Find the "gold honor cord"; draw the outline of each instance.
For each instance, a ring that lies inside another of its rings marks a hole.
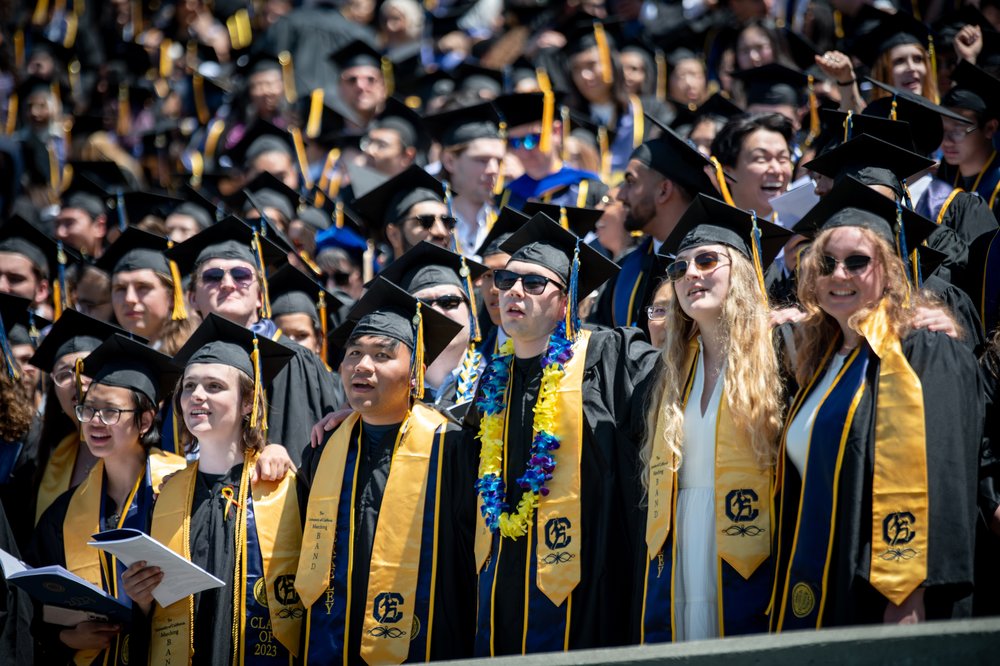
[[[880,360],[875,410],[874,466],[872,487],[871,564],[869,579],[872,586],[895,605],[901,605],[927,577],[929,516],[924,402],[921,381],[903,355],[900,340],[891,329],[885,299],[859,326],[859,330]]]
[[[389,513],[380,514],[373,545],[361,642],[361,655],[367,664],[399,664],[406,660],[411,639],[411,628],[415,623],[414,613],[421,555],[421,538],[429,468],[435,439],[443,446],[444,433],[435,434],[448,421],[438,412],[417,402],[402,426],[403,433],[392,459],[392,464],[384,495],[396,509]],[[382,612],[384,599],[392,599],[393,617],[387,617]]]
[[[638,148],[643,142],[645,131],[644,127],[645,123],[645,118],[643,105],[639,95],[629,95],[633,120],[633,139],[632,141],[633,149]]]

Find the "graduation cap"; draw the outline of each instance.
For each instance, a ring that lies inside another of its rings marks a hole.
[[[220,165],[241,168],[263,154],[270,152],[281,152],[291,156],[295,155],[293,139],[290,133],[265,120],[258,119],[249,127],[239,141],[220,158]],[[228,164],[223,163],[228,159]]]
[[[374,230],[388,224],[397,224],[415,204],[427,201],[443,202],[445,198],[445,190],[443,184],[418,166],[412,165],[403,172],[385,181],[354,201],[352,207],[367,221],[369,228]]]
[[[733,72],[733,77],[743,82],[746,86],[747,105],[787,105],[798,107],[801,103],[803,92],[809,85],[809,77],[801,71],[776,63],[771,63],[757,68]]]
[[[594,230],[597,222],[603,215],[603,211],[590,208],[582,208],[563,206],[535,201],[528,201],[523,208],[523,213],[530,217],[538,213],[542,213],[551,219],[558,221],[561,226],[579,237],[583,237]]]
[[[235,368],[253,380],[254,385],[250,427],[258,427],[258,411],[263,412],[262,428],[266,430],[266,406],[264,402],[264,388],[269,384],[294,356],[294,350],[271,340],[213,313],[208,315],[174,357],[174,361],[186,367],[193,364],[220,364]]]
[[[804,35],[788,26],[780,30],[788,47],[789,53],[796,67],[804,71],[821,74],[821,70],[816,66],[815,57],[823,55],[819,47]]]
[[[453,71],[452,75],[458,82],[458,89],[481,94],[484,91],[496,97],[504,93],[504,71],[486,67],[466,61],[460,64]]]
[[[859,227],[868,229],[881,237],[903,255],[904,263],[911,261],[910,254],[937,229],[936,223],[882,195],[853,177],[845,177],[794,226],[793,231],[808,237],[814,237],[822,230],[839,227]]]
[[[135,390],[143,394],[154,404],[171,392],[181,373],[181,368],[168,356],[130,337],[117,333],[109,337],[83,360],[82,373],[91,378],[94,383]]]
[[[226,209],[224,205],[215,203],[201,190],[185,183],[181,191],[184,201],[173,210],[171,214],[191,216],[202,230],[212,225],[220,218],[226,216]]]
[[[919,45],[927,50],[932,39],[929,28],[910,14],[903,11],[887,13],[870,6],[863,6],[859,14],[861,29],[857,31],[847,51],[869,66],[873,66],[881,55],[898,46],[909,45]]]
[[[661,129],[662,133],[659,137],[644,142],[631,153],[630,160],[636,160],[682,186],[693,194],[701,193],[712,194],[717,193],[717,189],[705,172],[705,167],[715,168],[712,162],[694,147],[692,143],[682,138],[673,130],[662,124],[652,116],[646,114],[646,118]]]
[[[963,109],[973,111],[983,121],[995,118],[1000,118],[1000,80],[968,61],[962,60],[952,71],[951,76],[954,86],[943,96],[941,104],[946,107]]]
[[[183,199],[163,194],[145,191],[124,192],[122,196],[131,223],[137,223],[148,216],[164,218],[180,205],[185,203]]]
[[[187,318],[181,275],[175,263],[164,254],[173,245],[167,238],[133,227],[128,227],[97,261],[95,266],[111,276],[121,272],[147,269],[159,273],[169,275],[173,284],[173,297],[172,320],[182,320]]]
[[[347,69],[364,66],[381,69],[383,56],[380,52],[364,41],[355,39],[345,45],[331,54],[329,58],[338,68],[342,72]]]
[[[591,17],[586,17],[572,22],[558,30],[566,36],[566,45],[563,51],[568,58],[592,48],[597,48],[604,82],[610,84],[613,80],[614,72],[611,54],[617,50],[617,45],[612,33],[618,31],[622,24],[622,20],[609,17],[601,20]]]
[[[551,149],[551,136],[553,131],[557,105],[561,96],[542,85],[543,92],[533,93],[518,93],[501,96],[493,101],[494,107],[500,115],[501,121],[508,131],[519,126],[541,123],[540,133],[539,150],[545,152]]]
[[[476,250],[476,254],[484,258],[489,256],[507,253],[499,247],[531,218],[527,215],[512,208],[505,206],[501,210],[496,220],[490,228],[487,235],[480,246]]]
[[[304,136],[305,140],[311,140],[324,146],[333,146],[338,144],[346,125],[344,115],[327,103],[326,94],[323,88],[316,88],[308,95],[300,97],[298,105],[298,114],[301,124],[305,129]]]
[[[360,224],[341,205],[340,212],[341,223],[337,224],[337,216],[335,212],[334,224],[316,234],[316,248],[315,252],[317,256],[326,248],[338,248],[347,252],[359,263],[363,260],[363,256],[369,247],[366,241],[367,234]]]
[[[30,309],[31,303],[30,299],[0,292],[0,354],[9,377],[16,380],[20,378],[19,366],[10,346],[26,344],[36,347],[39,334],[38,329],[48,325],[48,321],[33,314]]]
[[[589,118],[578,112],[569,110],[569,122],[563,121],[563,132],[591,146],[598,153],[601,179],[606,182],[610,181],[611,175],[611,163],[612,159],[611,148],[617,135],[616,131],[603,124],[594,123]],[[564,139],[563,150],[567,150],[567,143]]]
[[[912,151],[914,147],[912,129],[909,123],[902,121],[894,121],[876,116],[859,114],[831,109],[820,109],[820,115],[825,133],[830,135],[838,143],[843,143],[861,135],[869,135],[908,151]]]
[[[480,104],[456,109],[425,117],[423,121],[430,135],[446,149],[466,144],[476,139],[485,138],[497,139],[502,138],[500,126],[500,117],[497,111],[489,101]]]
[[[65,272],[68,265],[81,262],[82,258],[76,251],[64,245],[62,241],[52,239],[21,217],[14,215],[0,226],[0,251],[24,256],[36,266],[41,273],[47,277],[52,285],[55,319],[59,318],[67,306],[68,293]]]
[[[694,122],[705,117],[713,117],[727,120],[745,114],[745,110],[736,104],[722,92],[716,92],[707,99],[702,105],[698,107],[694,113]]]
[[[399,341],[411,349],[411,373],[416,398],[422,398],[424,387],[423,375],[425,366],[430,365],[462,329],[462,325],[431,308],[425,306],[405,291],[379,275],[349,312],[347,320],[331,333],[331,342],[343,349],[351,338],[363,336],[385,337]]]
[[[884,185],[891,188],[901,198],[905,195],[901,182],[934,166],[936,162],[921,155],[869,135],[863,134],[848,141],[805,164],[801,167],[837,180],[847,175],[854,177],[866,184]]]
[[[238,73],[245,77],[264,72],[271,71],[282,71],[282,65],[278,57],[272,53],[263,50],[242,56],[238,60],[236,69]]]
[[[402,101],[394,97],[388,97],[382,110],[373,120],[368,129],[388,129],[396,131],[399,135],[404,147],[412,146],[416,148],[419,163],[424,163],[429,145],[427,133],[420,115],[410,108]]]
[[[558,274],[567,288],[569,301],[567,309],[566,336],[572,340],[579,329],[578,303],[619,271],[619,266],[599,253],[570,231],[544,214],[537,213],[499,247],[512,256],[509,261],[521,261],[542,266]]]
[[[327,340],[329,317],[328,313],[331,308],[336,309],[342,306],[343,302],[308,275],[290,265],[286,265],[269,277],[269,289],[272,301],[271,310],[273,317],[295,314],[307,314],[322,333],[321,342],[322,347],[320,356],[323,360],[327,358]]]
[[[753,213],[727,204],[711,196],[699,194],[681,217],[676,227],[660,249],[661,253],[676,255],[690,248],[710,244],[723,244],[739,252],[753,263],[760,285],[762,298],[767,299],[767,291],[764,282],[763,271],[775,258],[792,235],[790,231],[758,217]]]
[[[863,115],[871,115],[910,123],[917,151],[923,154],[931,154],[939,148],[943,138],[942,118],[947,117],[966,124],[973,124],[969,119],[910,91],[898,88],[866,76],[867,81],[890,95],[873,101],[863,110]]]
[[[106,322],[95,319],[75,310],[66,310],[63,314],[51,327],[29,362],[44,372],[51,373],[59,359],[69,354],[83,352],[92,352],[106,339],[117,333],[129,335],[126,331]],[[145,338],[138,336],[130,336],[139,341],[147,342]]]
[[[449,95],[455,91],[456,82],[450,73],[442,69],[437,69],[412,78],[401,78],[397,82],[396,93],[403,96],[406,104],[412,108],[426,108],[431,100]]]
[[[301,206],[311,204],[308,200],[269,172],[263,171],[230,198],[230,203],[245,215],[255,210],[263,217],[262,208],[272,208],[280,212],[287,221],[294,219],[297,211]]]

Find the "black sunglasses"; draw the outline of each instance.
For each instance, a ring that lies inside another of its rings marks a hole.
[[[201,281],[205,284],[220,284],[228,272],[234,283],[241,288],[245,288],[254,280],[255,274],[252,269],[244,267],[235,267],[228,270],[220,268],[210,268],[203,271],[201,275]]]
[[[706,273],[711,271],[722,265],[722,259],[727,256],[711,250],[697,254],[690,260],[678,260],[673,262],[667,266],[666,271],[668,278],[672,281],[677,281],[683,278],[686,274],[690,265],[694,265],[701,273]]]
[[[455,295],[448,295],[432,299],[419,299],[425,304],[432,307],[439,307],[443,310],[450,311],[456,309],[465,301],[463,297]]]
[[[832,275],[835,271],[838,264],[843,265],[845,270],[848,275],[858,275],[865,271],[871,261],[871,256],[857,254],[847,256],[842,262],[830,256],[824,255],[821,267],[821,274],[825,276]]]
[[[452,230],[456,225],[458,220],[454,216],[442,215],[417,215],[406,219],[415,221],[425,230],[430,230],[434,225],[437,220],[440,220],[447,230]]]
[[[498,290],[506,291],[512,288],[518,280],[521,280],[524,291],[530,295],[539,295],[543,293],[548,283],[552,283],[560,290],[565,291],[565,286],[558,282],[542,275],[534,274],[521,274],[507,270],[496,270],[493,275],[494,285]]]

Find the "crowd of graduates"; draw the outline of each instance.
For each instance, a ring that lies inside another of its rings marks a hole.
[[[382,664],[670,642],[849,625],[909,623],[1000,614],[1000,424],[994,404],[1000,379],[1000,3],[818,0],[435,0],[115,0],[0,2],[0,548],[34,566],[60,565],[125,604],[131,621],[66,618],[0,576],[0,662],[15,664]],[[225,583],[163,607],[153,596],[165,573],[87,545],[94,533],[139,529]]]

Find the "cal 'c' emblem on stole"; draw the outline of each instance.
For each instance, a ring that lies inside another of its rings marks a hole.
[[[395,592],[382,592],[375,597],[372,614],[373,618],[380,624],[367,631],[370,635],[376,638],[398,639],[406,635],[405,630],[390,625],[400,622],[403,618],[403,614],[400,608],[404,603],[404,598],[402,594]]]
[[[571,528],[571,521],[565,517],[556,517],[548,520],[545,526],[545,543],[548,548],[553,551],[566,548],[572,543]],[[568,562],[574,558],[573,553],[564,552],[550,552],[540,560],[545,564],[560,564]]]
[[[918,554],[917,550],[907,546],[916,536],[914,525],[916,521],[914,515],[907,511],[888,513],[882,521],[882,536],[888,548],[879,556],[885,560],[910,560]]]
[[[755,537],[766,531],[755,525],[745,525],[741,523],[751,523],[759,517],[758,494],[752,489],[733,489],[726,495],[725,508],[726,515],[733,524],[721,531],[728,536],[746,536]]]

